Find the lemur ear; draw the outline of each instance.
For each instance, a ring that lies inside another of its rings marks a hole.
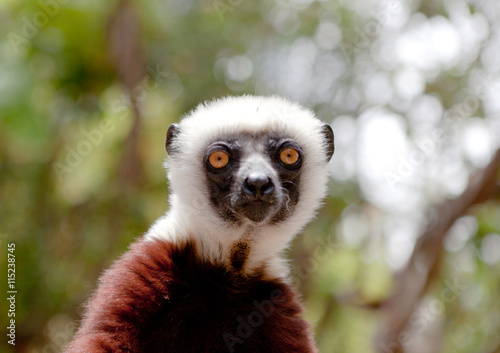
[[[334,139],[334,133],[330,125],[325,123],[321,127],[322,132],[324,136],[327,147],[326,149],[327,155],[327,161],[331,161],[330,160],[333,155],[335,150]]]
[[[173,143],[178,135],[181,131],[180,126],[177,124],[174,124],[170,125],[167,131],[165,143],[165,148],[168,154],[172,155],[176,153],[176,149]]]

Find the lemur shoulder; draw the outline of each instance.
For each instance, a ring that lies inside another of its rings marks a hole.
[[[131,245],[129,250],[101,276],[99,286],[86,306],[79,330],[65,351],[69,353],[112,352],[242,352],[317,352],[309,325],[301,316],[303,309],[296,292],[289,283],[287,265],[281,254],[290,241],[313,217],[326,193],[327,165],[334,152],[334,137],[330,126],[317,119],[311,111],[281,98],[244,96],[227,98],[200,105],[177,124],[169,126],[165,146],[169,156],[166,162],[170,184],[170,207],[167,213],[153,224],[144,236]]]

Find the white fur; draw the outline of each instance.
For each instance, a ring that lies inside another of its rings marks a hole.
[[[277,97],[242,96],[225,98],[200,105],[180,121],[181,132],[174,144],[180,152],[168,158],[166,162],[170,184],[170,210],[162,217],[155,222],[146,234],[147,239],[160,238],[176,242],[189,239],[197,243],[205,259],[226,264],[231,249],[237,241],[245,239],[250,241],[250,254],[245,266],[247,271],[263,267],[269,276],[282,278],[287,276],[287,270],[281,254],[291,240],[313,217],[326,193],[327,174],[326,147],[321,129],[322,122],[316,118],[312,112],[296,104]],[[238,227],[230,225],[219,216],[211,207],[206,186],[203,156],[208,145],[218,139],[236,132],[250,132],[255,133],[277,131],[279,136],[292,138],[301,145],[304,155],[301,173],[299,202],[294,211],[287,220],[276,225],[264,224],[255,225],[250,222]]]

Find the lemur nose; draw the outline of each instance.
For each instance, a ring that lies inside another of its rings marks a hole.
[[[242,188],[243,192],[249,195],[253,195],[255,199],[262,199],[263,196],[271,194],[275,188],[271,178],[264,175],[257,175],[255,176],[250,176],[246,178],[243,183]]]

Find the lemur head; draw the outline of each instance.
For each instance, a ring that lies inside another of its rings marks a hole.
[[[200,238],[202,246],[222,249],[225,243],[230,244],[245,238],[253,244],[260,243],[263,248],[281,250],[286,244],[313,216],[326,193],[327,171],[326,165],[334,153],[334,137],[331,127],[316,118],[312,112],[298,105],[277,97],[262,97],[244,96],[227,98],[200,105],[177,124],[169,126],[165,145],[170,158],[166,162],[171,191],[171,212],[175,213],[175,225],[177,230]]]

